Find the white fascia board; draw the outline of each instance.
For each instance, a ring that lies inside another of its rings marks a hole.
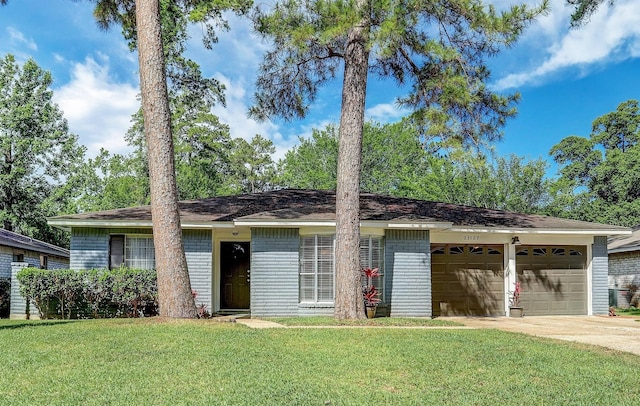
[[[626,235],[631,234],[631,229],[626,230],[612,229],[575,229],[571,230],[563,229],[545,229],[539,228],[535,229],[523,228],[494,228],[452,227],[451,229],[446,231],[461,233],[489,233],[512,234],[532,234],[575,235],[590,235],[594,236],[599,235]]]
[[[237,227],[267,227],[288,228],[311,227],[335,227],[336,222],[332,220],[315,220],[311,221],[291,220],[284,221],[278,220],[236,220],[232,223]]]
[[[387,222],[386,228],[391,229],[404,229],[408,230],[419,229],[430,229],[447,230],[453,227],[453,222],[390,222],[392,223]]]
[[[124,220],[113,221],[107,220],[83,220],[61,219],[48,219],[47,222],[50,225],[55,227],[68,229],[73,228],[152,228],[152,221]],[[232,222],[182,222],[180,226],[184,229],[206,229],[229,228],[233,228],[234,226]]]
[[[311,220],[307,221],[301,220],[292,220],[288,221],[276,220],[237,220],[234,222],[235,226],[256,227],[277,227],[288,228],[311,227],[336,227],[336,220]],[[448,229],[452,227],[452,222],[431,222],[427,223],[405,222],[371,221],[364,221],[360,223],[360,228],[400,229]]]

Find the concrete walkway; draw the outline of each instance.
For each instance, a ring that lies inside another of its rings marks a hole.
[[[450,317],[445,319],[459,322],[469,327],[480,328],[490,328],[542,337],[589,344],[640,355],[640,317],[577,316],[527,316],[520,318],[497,317],[473,318]]]
[[[239,318],[234,321],[239,324],[242,324],[248,327],[257,329],[274,328],[285,328],[284,325],[269,321],[257,319],[247,318]]]

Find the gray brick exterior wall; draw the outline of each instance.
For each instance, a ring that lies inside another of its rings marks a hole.
[[[69,258],[65,258],[59,257],[48,256],[48,269],[69,269],[70,263],[70,262]]]
[[[417,317],[432,317],[431,276],[431,265],[429,235],[428,231],[398,230],[387,230],[385,241],[385,285],[388,303],[388,312],[391,317],[400,317],[404,316]]]
[[[10,317],[14,319],[23,319],[27,317],[26,312],[26,299],[20,295],[19,290],[20,285],[16,275],[23,267],[40,267],[40,253],[31,251],[18,250],[24,254],[24,262],[13,262],[13,258],[14,248],[4,246],[0,248],[0,277],[11,278]],[[48,255],[48,269],[65,269],[69,268],[69,259],[67,258]],[[31,307],[31,317],[37,317],[37,311],[35,307]]]
[[[11,278],[11,263],[13,259],[13,253],[11,249],[7,247],[0,247],[0,277],[7,278]]]
[[[609,255],[609,275],[615,276],[630,275],[640,275],[640,251],[633,251],[629,252],[615,253]]]
[[[608,288],[608,261],[607,240],[607,236],[595,236],[592,248],[593,257],[592,262],[592,309],[594,315],[604,315],[608,314],[609,303]]]
[[[10,319],[27,319],[26,306],[26,300],[20,293],[20,284],[16,276],[19,271],[24,268],[30,266],[30,264],[23,262],[13,262],[11,265],[11,286]],[[30,305],[30,311],[32,318],[38,318],[38,312],[34,305]]]
[[[198,306],[202,304],[206,305],[208,311],[213,311],[212,294],[212,235],[210,230],[183,230],[183,239],[191,286],[198,294],[195,300]]]
[[[282,229],[254,228],[252,232],[251,255],[251,314],[258,317],[271,316],[299,316],[299,294],[298,290],[299,280],[299,234],[298,229]],[[302,313],[315,314],[314,309],[301,309]],[[333,313],[333,307],[329,311]]]
[[[618,307],[627,308],[631,305],[631,296],[628,288],[630,284],[640,285],[640,251],[625,252],[609,254],[608,264],[609,270],[608,286],[611,291],[616,297],[612,304]]]

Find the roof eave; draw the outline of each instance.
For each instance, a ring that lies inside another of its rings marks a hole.
[[[453,226],[450,231],[454,232],[475,233],[491,233],[512,234],[516,233],[521,234],[542,234],[565,235],[592,235],[596,236],[615,235],[628,235],[632,233],[630,229],[566,229],[558,228],[511,228],[489,227],[481,227]]]
[[[336,220],[289,220],[259,219],[241,219],[234,221],[235,226],[248,227],[265,227],[270,228],[281,227],[288,228],[311,227],[336,227]],[[447,222],[430,222],[400,221],[365,220],[360,222],[360,226],[364,228],[405,229],[446,229],[451,227],[453,223]]]
[[[72,228],[152,228],[152,221],[148,220],[111,220],[71,219],[51,218],[46,221],[51,226],[67,230],[68,231]],[[183,221],[180,226],[184,229],[204,229],[227,228],[234,228],[233,222],[214,222],[208,221],[204,222],[190,221]]]

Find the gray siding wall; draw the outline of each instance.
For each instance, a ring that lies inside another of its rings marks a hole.
[[[592,262],[592,295],[593,315],[604,315],[608,314],[608,261],[607,240],[607,236],[595,236],[593,245],[592,246],[593,257]]]
[[[385,285],[389,316],[394,317],[432,317],[431,277],[431,268],[429,235],[428,231],[398,230],[387,230],[385,241]]]
[[[198,294],[195,300],[198,306],[202,304],[206,305],[209,312],[213,311],[212,296],[212,235],[210,230],[184,230],[183,233],[185,253],[189,271],[191,286]]]
[[[116,234],[131,235],[141,235],[152,234],[152,229],[109,228],[103,229],[73,228],[71,239],[71,269],[77,270],[99,268],[109,268],[109,243],[110,235]],[[198,292],[196,304],[205,304],[208,310],[212,311],[212,236],[210,230],[184,230],[183,234],[185,251],[192,288]]]
[[[71,235],[70,250],[71,254],[70,269],[78,270],[100,268],[108,268],[109,262],[109,231],[105,229],[73,228]]]
[[[104,269],[109,267],[109,240],[111,234],[152,234],[152,229],[138,229],[116,228],[101,229],[87,228],[73,228],[71,238],[71,256],[70,269],[80,270],[83,269]]]
[[[258,317],[271,316],[297,316],[299,297],[298,287],[299,281],[298,271],[299,261],[299,234],[298,229],[280,229],[256,228],[252,230],[251,249],[251,280],[250,284],[251,294],[251,314]]]

